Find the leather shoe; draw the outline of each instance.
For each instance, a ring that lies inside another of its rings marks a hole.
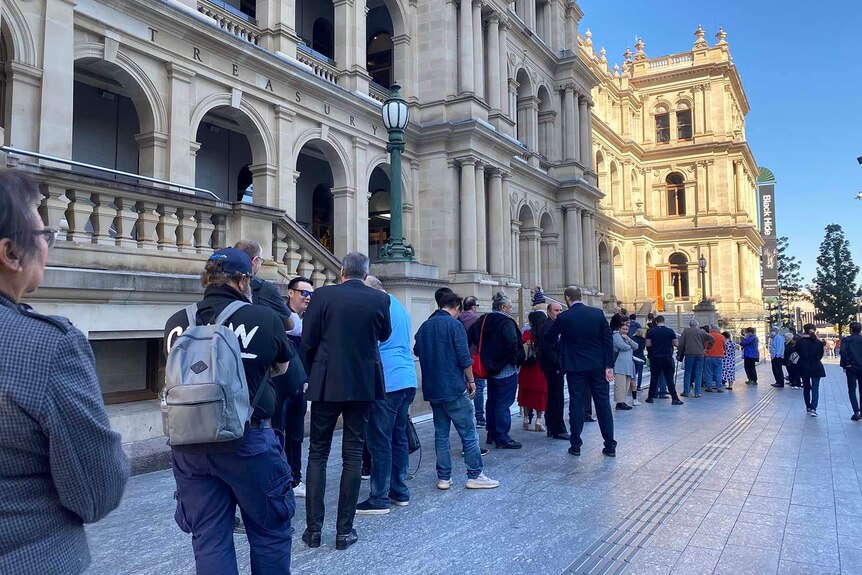
[[[301,537],[302,541],[307,544],[311,548],[319,548],[321,544],[321,532],[311,532],[306,528]]]
[[[616,454],[615,450],[611,450],[607,448],[603,448],[602,453],[606,456],[610,457],[614,457],[617,455]]]
[[[554,439],[565,440],[570,440],[570,434],[568,433],[562,433],[558,434],[555,434],[551,437]]]
[[[568,452],[571,455],[575,456],[579,456],[581,455],[581,451],[579,447],[569,447]]]
[[[585,416],[584,418],[584,422],[594,422],[597,420],[590,416]]]
[[[522,448],[522,444],[514,440],[507,443],[497,443],[496,446],[499,449],[507,449],[514,450]]]
[[[654,399],[652,398],[647,398],[645,401],[645,403],[654,403]]]
[[[672,405],[684,405],[684,401],[683,403],[682,401],[677,399],[678,400],[672,400]]]
[[[355,529],[353,529],[347,534],[341,534],[337,535],[336,540],[336,550],[346,550],[351,546],[358,541],[358,535]]]

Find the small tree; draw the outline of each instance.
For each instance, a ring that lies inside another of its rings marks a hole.
[[[815,316],[817,320],[827,321],[836,325],[840,335],[857,309],[853,299],[856,292],[856,279],[860,268],[852,263],[849,244],[840,225],[830,224],[825,231],[825,237],[820,247],[820,253],[817,259],[818,267],[811,292],[813,302],[817,311]]]
[[[792,302],[805,299],[806,295],[803,290],[803,279],[800,270],[801,264],[795,256],[789,255],[789,240],[786,236],[778,238],[777,245],[777,267],[778,285],[780,292],[780,302],[783,322],[786,326],[793,317]]]

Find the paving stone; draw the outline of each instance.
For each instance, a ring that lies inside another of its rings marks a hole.
[[[783,559],[779,561],[778,575],[841,575],[840,568],[788,561]]]
[[[810,563],[830,567],[839,567],[839,552],[837,540],[818,536],[797,536],[784,541],[781,552],[781,559],[803,563]]]
[[[790,504],[790,500],[778,498],[753,495],[749,495],[743,507],[743,511],[769,515],[786,516]]]
[[[735,525],[728,540],[728,545],[749,547],[753,548],[780,552],[785,531],[780,525],[768,525],[749,523],[745,523],[738,521]]]
[[[728,544],[724,549],[713,573],[717,575],[773,575],[777,572],[779,564],[779,550],[757,549],[749,547],[740,547]]]

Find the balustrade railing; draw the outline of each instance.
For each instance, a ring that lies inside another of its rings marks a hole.
[[[280,272],[289,277],[301,276],[309,278],[315,286],[335,284],[339,276],[340,262],[300,225],[290,218],[284,216],[278,220],[273,222],[273,255],[280,268]]]
[[[331,83],[337,84],[339,72],[334,62],[304,44],[297,44],[297,60],[311,68],[314,74]]]
[[[219,27],[252,44],[259,45],[260,37],[260,32],[255,19],[240,12],[234,10],[222,2],[211,0],[199,0],[197,4],[197,10],[201,13],[215,20]]]
[[[385,102],[391,95],[391,90],[384,87],[373,81],[369,83],[369,95],[374,99],[380,102]]]

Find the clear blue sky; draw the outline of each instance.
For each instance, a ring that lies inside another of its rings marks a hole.
[[[806,284],[812,280],[825,227],[834,222],[843,226],[856,265],[862,264],[862,202],[852,199],[862,188],[862,167],[855,159],[862,154],[862,53],[859,36],[862,25],[862,0],[823,0],[816,2],[769,0],[640,0],[578,0],[584,15],[579,32],[591,29],[595,51],[605,46],[610,66],[623,61],[622,55],[639,35],[646,43],[645,51],[650,58],[691,49],[698,24],[703,24],[710,46],[720,25],[725,29],[732,57],[742,78],[751,109],[747,117],[747,138],[758,164],[772,169],[776,177],[777,234],[789,237],[791,253],[800,259]]]

